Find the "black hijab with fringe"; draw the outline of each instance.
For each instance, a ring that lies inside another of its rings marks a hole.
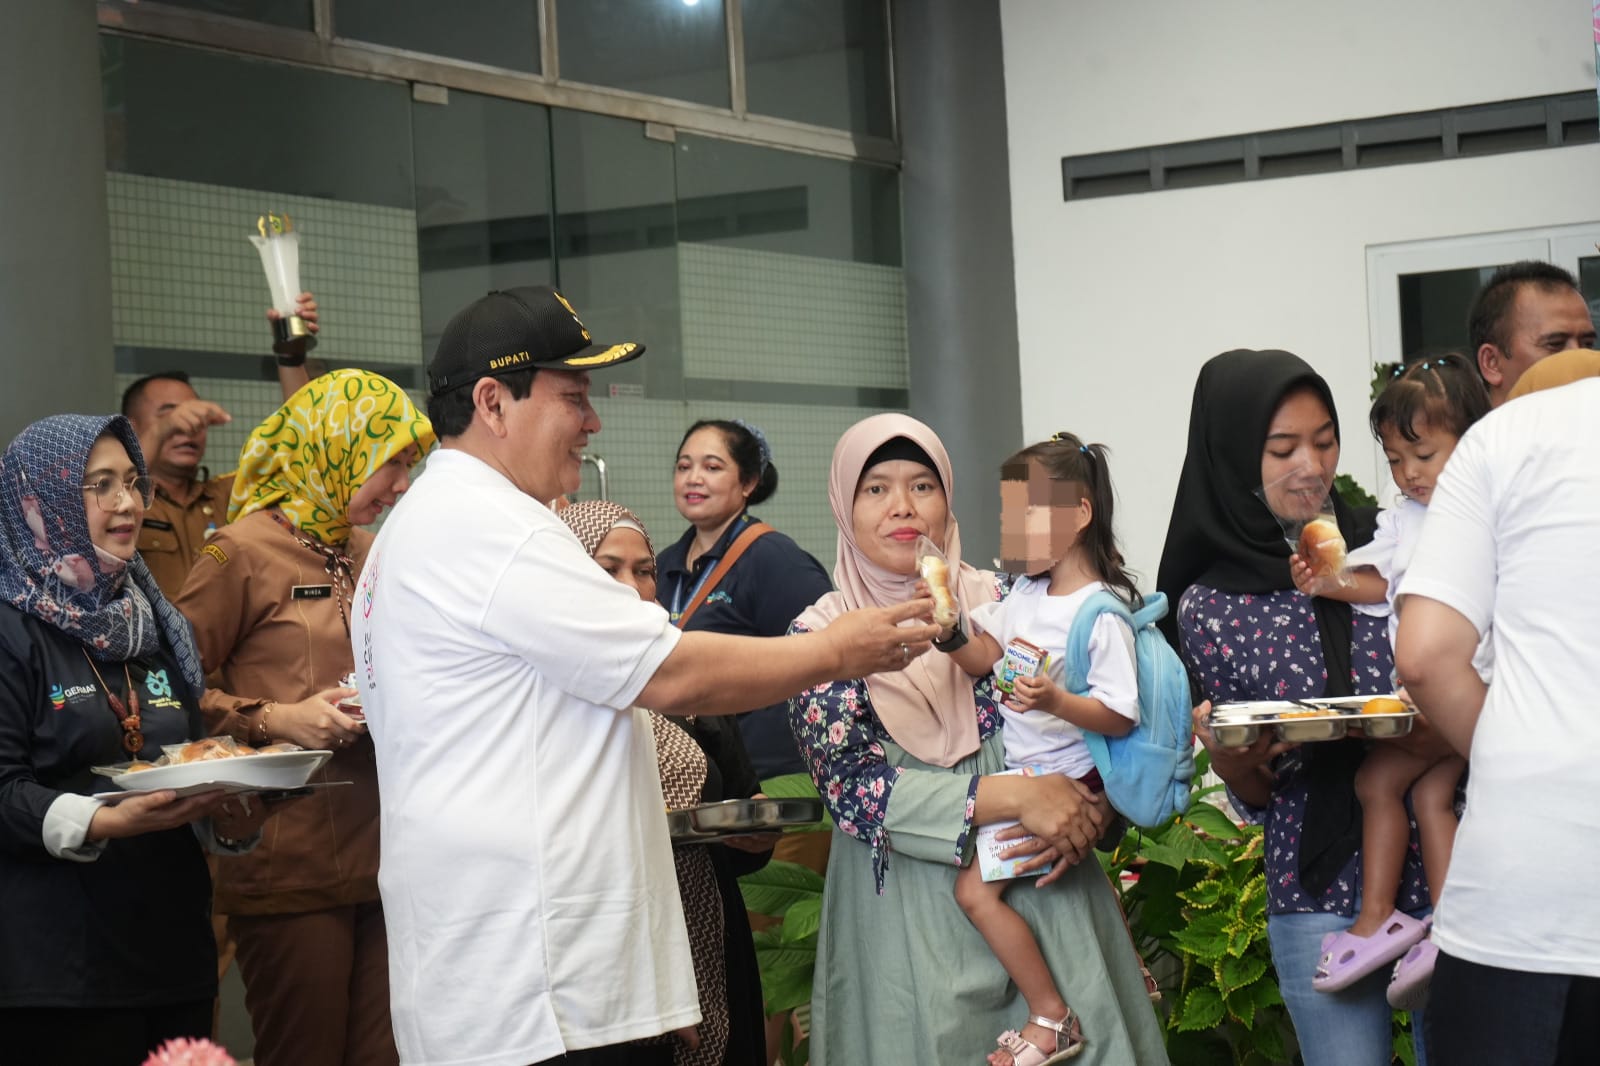
[[[1199,584],[1230,594],[1266,594],[1293,588],[1288,562],[1291,551],[1278,522],[1255,491],[1261,487],[1261,458],[1272,417],[1283,400],[1297,389],[1311,389],[1326,404],[1338,436],[1338,414],[1328,383],[1299,357],[1284,351],[1233,350],[1214,357],[1200,369],[1193,396],[1187,449],[1159,568],[1157,585],[1174,607],[1160,624],[1169,641],[1177,648],[1176,605],[1188,586]],[[1363,751],[1357,742],[1311,744],[1300,749],[1309,796],[1301,839],[1300,872],[1303,887],[1315,898],[1322,895],[1361,844],[1361,812],[1352,781]],[[1312,601],[1327,673],[1323,696],[1353,695],[1351,676],[1354,632],[1351,605],[1317,596]],[[1333,505],[1338,524],[1350,549],[1369,543],[1375,531],[1376,509],[1350,507],[1334,492]]]

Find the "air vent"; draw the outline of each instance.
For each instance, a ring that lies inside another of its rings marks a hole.
[[[1185,142],[1062,158],[1064,200],[1073,200],[1335,172],[1600,142],[1600,112],[1594,92],[1583,92],[1263,132],[1242,136]]]

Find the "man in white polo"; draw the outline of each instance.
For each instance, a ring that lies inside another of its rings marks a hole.
[[[588,398],[588,371],[637,357],[641,345],[596,345],[568,302],[551,288],[531,287],[491,293],[450,320],[431,364],[429,414],[442,445],[380,532],[360,579],[352,637],[383,797],[381,887],[389,934],[393,1019],[402,1061],[410,1066],[527,1066],[531,1063],[671,1063],[672,1044],[619,1046],[675,1030],[688,1040],[700,1017],[648,722],[634,704],[678,714],[722,714],[776,702],[822,681],[901,667],[929,647],[931,600],[857,613],[817,634],[766,639],[678,631],[662,609],[609,578],[543,503],[578,488],[582,452],[600,424]]]
[[[1600,1046],[1600,661],[1595,645],[1600,619],[1600,379],[1590,378],[1513,399],[1470,428],[1452,454],[1433,494],[1415,557],[1398,591],[1404,600],[1396,649],[1398,673],[1421,710],[1470,764],[1467,801],[1433,926],[1439,953],[1426,1015],[1429,1066],[1493,1063],[1541,1066],[1574,1066],[1595,1062]],[[1487,690],[1471,662],[1481,633],[1492,633],[1495,669]],[[1596,353],[1573,351],[1545,361],[1586,358],[1592,368]]]

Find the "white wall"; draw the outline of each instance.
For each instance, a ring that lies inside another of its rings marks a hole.
[[[1595,87],[1589,11],[1570,0],[1424,0],[1404,5],[1368,0],[1316,6],[1259,0],[1198,4],[1091,5],[1002,0],[1024,432],[1030,441],[1064,428],[1111,445],[1120,505],[1117,524],[1131,563],[1152,588],[1182,457],[1195,372],[1205,359],[1230,347],[1285,348],[1303,356],[1331,381],[1346,440],[1344,468],[1375,490],[1365,422],[1370,374],[1366,262],[1368,245],[1600,220],[1600,145],[1064,203],[1059,159],[1069,155]]]

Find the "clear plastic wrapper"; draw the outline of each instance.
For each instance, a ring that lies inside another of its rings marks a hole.
[[[1310,568],[1315,586],[1324,589],[1354,587],[1355,581],[1348,563],[1346,542],[1339,528],[1330,490],[1318,470],[1305,467],[1259,488],[1256,493],[1276,519],[1292,552]]]
[[[959,603],[953,587],[949,561],[942,551],[926,535],[918,538],[916,548],[919,575],[927,585],[935,603],[933,618],[936,625],[948,630],[960,622]]]

